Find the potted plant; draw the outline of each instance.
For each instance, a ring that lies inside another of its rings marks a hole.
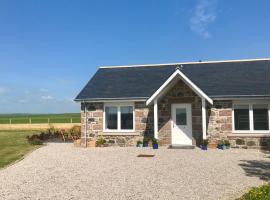
[[[201,148],[203,150],[207,150],[208,148],[208,143],[209,143],[208,139],[204,139],[202,143]]]
[[[226,149],[229,149],[230,148],[230,144],[229,140],[225,140],[224,142]]]
[[[104,145],[106,142],[106,141],[103,137],[99,137],[96,142],[96,145],[99,147],[104,147]]]
[[[143,147],[148,147],[148,139],[144,138],[143,143]]]
[[[153,138],[152,141],[152,145],[153,149],[158,149],[158,143],[157,139]]]
[[[143,142],[140,140],[138,140],[137,143],[137,147],[143,147]]]
[[[224,140],[220,140],[222,141],[219,141],[218,146],[219,149],[225,150],[226,148]]]

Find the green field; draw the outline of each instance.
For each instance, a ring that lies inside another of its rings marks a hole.
[[[0,114],[0,124],[32,124],[59,123],[80,123],[80,114],[78,113],[68,113],[64,114]]]
[[[34,133],[31,131],[0,131],[0,168],[2,168],[22,158],[26,154],[39,147],[39,145],[30,145],[27,141],[25,136],[30,135]]]

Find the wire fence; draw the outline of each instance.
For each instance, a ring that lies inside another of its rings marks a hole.
[[[80,117],[67,118],[34,118],[28,117],[30,118],[0,118],[0,124],[42,124],[59,123],[80,123],[81,121]]]

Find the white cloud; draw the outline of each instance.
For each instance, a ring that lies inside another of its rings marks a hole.
[[[46,96],[41,96],[41,99],[44,100],[53,100],[55,98],[49,95]]]
[[[198,2],[195,8],[192,13],[193,13],[193,15],[190,20],[190,26],[191,30],[201,36],[205,39],[209,38],[211,37],[211,33],[208,30],[208,26],[216,20],[217,14],[216,8],[217,0],[198,0]]]
[[[40,92],[45,92],[43,93],[48,92],[49,92],[49,90],[45,88],[40,88]]]

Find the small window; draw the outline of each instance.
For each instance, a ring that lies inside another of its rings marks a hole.
[[[105,121],[104,128],[106,132],[106,130],[109,131],[132,131],[134,128],[133,119],[134,121],[134,114],[133,109],[134,111],[134,106],[129,104],[121,103],[123,104],[117,104],[111,103],[113,104],[105,104],[105,118],[104,123]]]
[[[235,105],[234,108],[234,120],[235,130],[250,130],[249,119],[249,105]]]
[[[176,125],[187,125],[187,115],[186,108],[177,108],[176,111]]]
[[[117,129],[117,107],[106,107],[105,110],[105,116],[106,120],[105,125],[106,129],[115,130]]]
[[[268,106],[266,105],[253,105],[253,116],[254,130],[269,130],[269,126],[268,113]]]
[[[122,106],[120,110],[121,114],[121,129],[133,129],[133,107],[131,106]]]

